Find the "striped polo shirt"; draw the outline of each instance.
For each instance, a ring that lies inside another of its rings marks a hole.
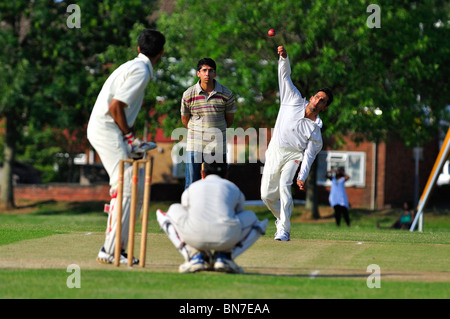
[[[181,116],[191,116],[188,125],[187,146],[186,151],[192,151],[208,153],[219,151],[222,145],[221,151],[226,152],[226,130],[227,126],[225,116],[226,113],[235,113],[237,110],[234,94],[227,88],[215,80],[215,87],[209,96],[203,90],[200,85],[200,81],[186,90],[183,95],[181,105]]]

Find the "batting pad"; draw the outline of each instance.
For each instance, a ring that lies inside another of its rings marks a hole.
[[[129,230],[130,220],[131,199],[132,187],[132,174],[133,170],[131,164],[124,171],[123,197],[122,202],[122,211],[121,246],[124,250],[128,245]],[[115,248],[117,220],[117,212],[118,206],[116,198],[112,198],[110,204],[111,210],[108,217],[108,223],[104,245],[105,251],[109,254],[114,254]],[[136,220],[139,218],[143,203],[145,184],[145,169],[138,169],[138,176],[136,210]]]
[[[108,254],[114,255],[116,238],[117,218],[117,212],[118,206],[116,202],[112,210],[109,215],[108,220],[108,228],[106,233],[104,246],[105,250]],[[121,243],[121,247],[123,248],[127,247],[129,230],[129,219],[131,203],[131,198],[125,196],[122,201],[122,214]]]
[[[189,254],[185,246],[185,244],[180,238],[175,228],[171,223],[168,217],[159,209],[158,208],[156,212],[157,220],[162,230],[166,233],[170,240],[185,259],[187,261],[189,261]]]
[[[265,231],[267,227],[268,221],[268,219],[266,219],[261,222],[256,223],[246,237],[240,242],[235,247],[232,252],[232,259],[234,259],[240,255],[249,248],[259,239],[261,235],[265,234]]]

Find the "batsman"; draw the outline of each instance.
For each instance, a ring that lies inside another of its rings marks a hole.
[[[146,87],[153,76],[153,67],[160,59],[164,52],[165,38],[158,30],[143,30],[138,39],[137,49],[139,53],[137,57],[119,66],[108,78],[104,84],[98,96],[90,117],[87,129],[87,136],[89,141],[98,154],[109,177],[111,199],[108,211],[108,217],[105,241],[98,254],[97,261],[101,263],[114,263],[114,252],[115,248],[117,205],[116,201],[119,177],[119,161],[130,158],[139,159],[143,157],[147,151],[157,147],[153,142],[145,143],[134,136],[134,127],[135,121],[141,109]],[[128,227],[130,219],[132,165],[128,165],[125,169],[123,177],[122,223],[120,263],[128,263],[128,257],[125,251],[128,239]],[[142,206],[144,182],[143,176],[139,176],[137,207],[136,211],[139,212]],[[131,256],[134,264],[138,264],[139,260]],[[143,173],[142,169],[139,174]]]

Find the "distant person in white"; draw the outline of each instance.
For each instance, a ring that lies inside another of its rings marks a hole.
[[[341,216],[343,216],[347,226],[350,226],[350,220],[348,211],[349,205],[347,196],[345,188],[345,183],[349,178],[349,176],[345,174],[345,170],[343,167],[339,167],[336,171],[332,170],[328,171],[325,177],[331,180],[332,183],[329,196],[329,201],[332,208],[333,206],[335,218],[337,226],[340,226]]]
[[[321,134],[322,122],[318,113],[327,110],[333,99],[333,95],[330,89],[324,88],[320,89],[308,101],[304,99],[299,91],[294,85],[291,78],[291,70],[287,50],[282,46],[278,46],[279,59],[278,70],[280,97],[280,108],[274,129],[274,133],[267,149],[261,184],[261,198],[276,218],[276,227],[275,240],[284,241],[289,241],[291,225],[290,220],[292,214],[293,202],[291,191],[292,180],[300,164],[300,169],[297,179],[297,184],[300,190],[305,191],[305,182],[308,176],[312,164],[322,147],[322,138]]]
[[[201,171],[202,179],[191,184],[182,194],[181,204],[172,204],[166,214],[157,209],[157,218],[158,222],[169,238],[186,260],[179,268],[179,272],[186,273],[212,269],[216,271],[234,273],[242,273],[243,269],[235,264],[234,259],[250,247],[265,231],[268,220],[260,222],[253,211],[245,210],[245,199],[244,195],[235,184],[225,179],[227,175],[227,163],[209,163],[205,162]]]
[[[137,49],[139,53],[137,57],[119,66],[106,80],[98,96],[90,117],[87,130],[87,136],[90,143],[98,154],[105,169],[109,176],[110,192],[111,200],[109,206],[105,241],[98,254],[97,259],[98,263],[114,263],[114,257],[117,207],[116,203],[119,173],[119,163],[121,159],[135,158],[142,158],[148,146],[154,148],[156,144],[143,142],[134,136],[134,123],[141,109],[146,87],[153,76],[153,65],[159,61],[164,52],[165,36],[157,30],[143,30],[139,36]],[[124,183],[121,246],[127,248],[129,215],[131,203],[131,184],[132,166],[127,164],[123,178]],[[139,183],[138,202],[137,212],[139,213],[143,196],[143,183]],[[127,255],[122,248],[120,263],[127,263]],[[138,263],[137,259],[133,257],[133,263]],[[143,175],[139,180],[144,181]],[[138,173],[142,175],[142,170]]]

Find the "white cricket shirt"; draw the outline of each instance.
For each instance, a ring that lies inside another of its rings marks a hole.
[[[210,174],[204,179],[192,183],[183,193],[181,199],[181,204],[189,213],[185,220],[183,227],[184,233],[195,234],[200,234],[210,242],[218,242],[225,241],[224,239],[239,237],[241,226],[236,214],[244,210],[245,206],[245,198],[243,194],[235,184],[216,175]]]
[[[104,129],[108,129],[115,126],[119,129],[109,111],[109,105],[113,98],[127,104],[128,107],[124,109],[129,128],[133,126],[141,108],[145,93],[146,88],[153,75],[153,69],[150,60],[144,54],[140,53],[136,58],[125,63],[118,67],[108,78],[104,84],[98,96],[89,120],[88,129],[95,127],[95,132]]]
[[[280,55],[278,69],[280,100],[280,108],[274,128],[274,133],[271,142],[273,141],[280,147],[298,151],[303,154],[302,164],[298,175],[298,179],[305,181],[309,173],[310,168],[315,158],[322,148],[322,144],[321,128],[323,123],[319,116],[313,121],[305,117],[306,106],[310,102],[305,99],[294,85],[291,79],[291,70],[288,57],[283,59]]]

